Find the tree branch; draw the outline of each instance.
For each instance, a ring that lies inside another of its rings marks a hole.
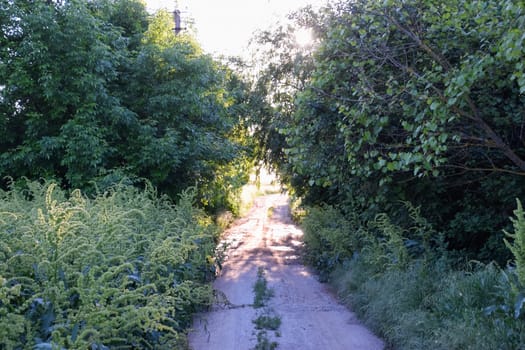
[[[483,168],[479,167],[473,168],[465,166],[453,165],[444,165],[441,167],[446,168],[459,169],[467,171],[489,172],[499,172],[504,173],[521,176],[525,176],[525,172],[520,171],[516,171],[507,169],[503,169],[495,167],[489,168]]]
[[[477,106],[467,93],[464,97],[471,112],[472,113],[467,113],[456,107],[452,106],[451,110],[462,116],[467,117],[475,122],[497,146],[507,158],[523,172],[525,176],[525,161],[521,159],[485,121],[482,117]],[[443,56],[436,52],[429,46],[423,42],[419,36],[399,23],[395,18],[384,12],[383,14],[387,20],[413,41],[443,68],[445,72],[450,71],[452,68],[451,64]],[[444,103],[448,101],[441,90],[431,84],[432,88],[439,93],[439,97]],[[405,67],[405,71],[414,74],[417,78],[421,78],[421,76],[416,74],[414,70],[409,67]]]

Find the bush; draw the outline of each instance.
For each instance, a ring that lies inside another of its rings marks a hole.
[[[358,227],[359,235],[352,231],[343,231],[343,219],[331,208],[310,210],[305,220],[305,239],[311,262],[324,261],[325,256],[333,256],[337,239],[345,243],[343,236],[353,237],[352,247],[361,247],[350,256],[350,245],[344,260],[335,262],[331,270],[330,279],[343,301],[350,305],[368,326],[380,335],[394,349],[434,349],[438,350],[463,349],[500,349],[505,350],[525,348],[525,313],[523,309],[525,299],[516,268],[502,269],[495,264],[484,264],[453,259],[439,243],[439,237],[423,219],[418,217],[418,212],[408,207],[414,225],[408,228],[397,227],[386,215],[379,216],[365,227]],[[514,222],[517,231],[510,237],[518,236],[520,216],[519,207]],[[431,239],[422,231],[425,226],[435,237]],[[335,224],[341,231],[332,231]],[[413,252],[413,246],[423,247]],[[341,249],[346,245],[342,244],[336,249]]]
[[[365,263],[361,257],[336,270],[332,276],[332,280],[342,299],[353,308],[362,320],[395,349],[488,349],[522,349],[525,345],[525,338],[523,334],[525,327],[522,316],[514,318],[515,296],[510,293],[511,287],[504,271],[492,264],[466,267],[462,270],[453,270],[450,262],[444,259],[425,261],[418,259],[412,261],[406,269],[389,269],[377,276],[375,267]]]
[[[352,235],[352,223],[344,218],[342,214],[336,209],[330,206],[316,207],[308,209],[307,214],[302,222],[302,226],[304,231],[304,241],[306,248],[304,257],[306,262],[316,268],[320,275],[321,280],[326,280],[335,267],[347,260],[351,258],[356,249],[357,238]]]
[[[68,196],[53,184],[28,183],[25,189],[13,189],[0,193],[0,348],[22,349],[32,347],[36,348],[100,349],[119,348],[170,349],[186,347],[185,329],[190,325],[192,314],[210,304],[212,292],[208,282],[214,275],[213,254],[217,232],[203,212],[193,207],[194,190],[183,192],[177,205],[157,196],[154,190],[149,187],[142,191],[121,185],[90,200],[75,190]]]

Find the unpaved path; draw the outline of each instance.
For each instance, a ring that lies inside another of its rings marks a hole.
[[[252,320],[257,317],[256,311],[251,305],[254,300],[253,286],[256,281],[259,267],[264,269],[269,288],[273,289],[274,295],[268,303],[281,318],[282,322],[276,337],[273,331],[270,338],[278,343],[278,349],[353,350],[370,350],[383,349],[383,343],[359,323],[354,314],[338,303],[323,284],[319,283],[309,270],[299,262],[298,250],[301,245],[302,232],[291,223],[287,196],[279,194],[275,194],[257,198],[251,211],[246,217],[235,222],[225,235],[225,239],[230,246],[221,276],[214,282],[214,287],[217,291],[218,304],[208,313],[196,316],[194,323],[194,331],[189,335],[191,349],[244,350],[252,349],[257,345],[256,333]]]

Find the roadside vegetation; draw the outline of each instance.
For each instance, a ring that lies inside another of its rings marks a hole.
[[[495,263],[484,263],[459,258],[447,250],[441,235],[430,229],[420,216],[413,216],[411,226],[403,227],[392,224],[386,216],[380,216],[365,225],[345,218],[342,213],[331,207],[319,208],[310,208],[302,223],[307,251],[305,257],[308,263],[317,268],[322,279],[334,285],[340,298],[352,308],[364,322],[396,349],[520,349],[525,342],[524,334],[525,328],[523,304],[525,300],[523,279],[517,274],[522,263],[504,269]],[[516,237],[524,237],[522,209],[515,212],[520,219],[515,219]],[[516,262],[523,258],[523,251],[513,245],[516,254]],[[353,238],[342,241],[345,236]],[[432,233],[425,238],[421,235]]]
[[[216,250],[219,232],[214,222],[224,227],[240,212],[241,191],[254,164],[251,141],[245,123],[245,102],[248,90],[241,77],[225,64],[202,52],[191,28],[178,35],[173,34],[173,15],[165,11],[149,14],[142,0],[46,1],[10,0],[0,2],[0,207],[0,349],[186,349],[186,329],[191,326],[193,313],[204,310],[213,300],[211,282],[220,263],[220,250]]]
[[[290,15],[291,22],[259,33],[254,39],[254,62],[229,64],[203,53],[191,30],[174,35],[172,16],[166,11],[148,15],[141,0],[45,1],[11,0],[0,3],[0,288],[0,349],[36,349],[183,348],[192,313],[206,308],[214,297],[209,283],[215,273],[218,232],[243,210],[240,198],[251,169],[262,161],[301,204],[295,214],[305,229],[305,260],[319,271],[321,279],[336,285],[340,294],[394,349],[525,349],[525,218],[521,203],[525,197],[525,5],[517,0],[334,1],[320,10],[307,8]],[[262,345],[267,327],[278,328],[276,314],[263,312],[256,322]],[[312,32],[312,42],[299,44],[294,34],[305,27]]]
[[[214,250],[218,231],[202,210],[195,207],[196,190],[192,189],[182,192],[176,205],[166,197],[160,196],[149,186],[142,190],[125,185],[117,186],[90,198],[78,191],[67,194],[54,183],[41,184],[30,182],[19,187],[15,182],[10,190],[0,192],[0,336],[2,347],[8,349],[32,348],[37,349],[107,349],[114,348],[181,349],[186,347],[185,329],[191,325],[192,314],[209,306],[212,300],[212,290],[208,282],[215,277]]]
[[[525,199],[525,139],[523,131],[525,100],[525,43],[522,30],[525,25],[525,8],[520,1],[335,1],[318,11],[308,8],[291,15],[292,22],[258,34],[258,64],[263,68],[256,76],[251,102],[253,107],[255,136],[260,140],[260,156],[278,172],[300,205],[294,215],[305,230],[305,260],[319,271],[320,279],[335,284],[340,296],[361,316],[364,321],[394,349],[519,349],[525,347],[524,329],[523,238],[523,210],[517,199]],[[309,44],[300,46],[294,36],[300,28],[310,28],[313,38]]]

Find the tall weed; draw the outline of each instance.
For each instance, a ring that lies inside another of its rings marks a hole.
[[[0,200],[0,348],[22,349],[31,347],[38,348],[98,349],[119,348],[169,349],[186,347],[185,328],[190,325],[192,313],[211,304],[211,288],[207,283],[214,275],[213,253],[217,231],[204,213],[193,206],[195,190],[183,192],[177,205],[157,195],[153,189],[148,187],[143,191],[121,185],[89,200],[76,190],[68,196],[53,184],[28,183],[27,189],[1,192]]]
[[[437,349],[441,350],[460,349],[525,349],[525,316],[523,310],[525,299],[518,269],[520,263],[517,258],[516,267],[503,269],[494,264],[483,264],[452,259],[444,247],[442,236],[432,230],[416,209],[407,206],[411,224],[404,228],[394,223],[385,215],[377,216],[375,221],[359,226],[338,224],[342,231],[337,232],[337,237],[352,237],[351,244],[333,248],[337,241],[329,229],[333,223],[345,222],[333,209],[309,211],[306,220],[312,233],[305,237],[310,262],[315,262],[327,256],[332,256],[337,249],[347,248],[346,260],[337,260],[332,266],[324,265],[327,271],[333,271],[329,276],[341,299],[353,308],[366,324],[387,341],[392,349]],[[522,254],[517,235],[521,235],[521,215],[518,208],[514,234],[507,236],[513,238],[514,252]]]
[[[335,267],[347,260],[351,258],[357,247],[357,238],[351,234],[353,227],[351,222],[345,219],[337,209],[329,206],[319,207],[309,208],[302,222],[302,226],[304,231],[304,241],[306,246],[305,255],[305,261],[316,268],[320,275],[321,280],[326,280]]]
[[[517,199],[517,208],[514,212],[515,218],[511,218],[513,225],[514,229],[514,233],[505,232],[505,235],[513,241],[510,242],[506,239],[504,239],[505,244],[512,253],[514,257],[515,261],[516,270],[518,277],[521,286],[525,286],[525,213],[522,206],[521,202]]]

